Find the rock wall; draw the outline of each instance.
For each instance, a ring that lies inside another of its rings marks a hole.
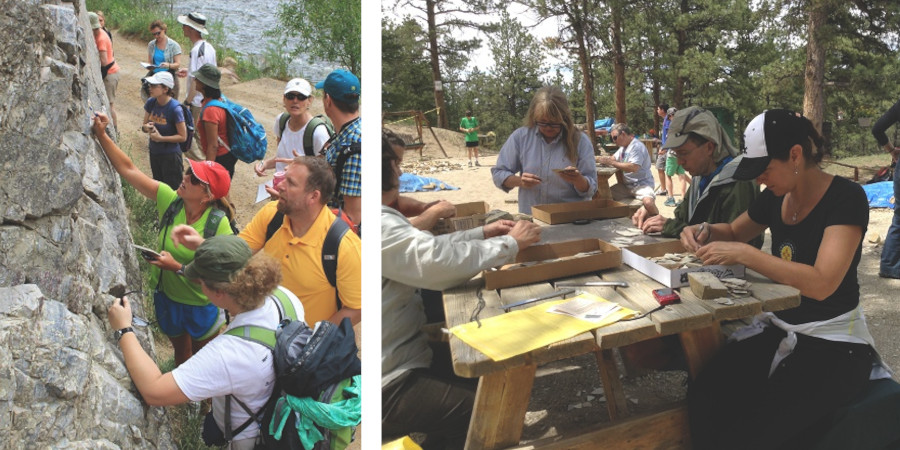
[[[0,448],[174,448],[164,410],[145,406],[138,398],[106,321],[106,309],[115,296],[142,286],[134,252],[119,178],[90,134],[91,110],[109,109],[99,70],[99,59],[90,29],[83,1],[67,2],[48,0],[0,0],[0,29],[7,38],[0,40]],[[138,336],[152,352],[152,341],[145,330],[139,330]]]

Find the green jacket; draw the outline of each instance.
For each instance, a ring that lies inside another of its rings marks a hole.
[[[685,197],[685,201],[674,210],[675,217],[666,221],[662,231],[663,236],[677,238],[685,226],[699,224],[703,222],[716,223],[729,223],[746,211],[760,194],[759,186],[753,181],[739,181],[734,179],[733,174],[743,156],[739,156],[728,163],[710,182],[703,194],[699,194],[699,184],[701,176],[694,176]],[[760,249],[763,243],[763,234],[755,238],[748,243]]]

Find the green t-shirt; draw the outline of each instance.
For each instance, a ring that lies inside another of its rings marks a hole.
[[[209,300],[202,292],[200,284],[192,282],[182,276],[177,275],[171,271],[163,271],[162,282],[160,288],[170,299],[179,303],[197,306],[203,306],[209,304]],[[195,252],[183,246],[175,247],[171,239],[171,231],[175,226],[186,223],[186,215],[183,207],[175,215],[173,223],[159,231],[158,246],[163,250],[170,252],[175,260],[183,264],[188,264],[193,260]],[[159,183],[157,195],[157,207],[158,215],[160,219],[170,204],[176,200],[177,196],[174,190],[164,183]],[[195,223],[189,225],[202,235],[210,209],[209,207]],[[228,219],[224,218],[219,224],[216,235],[233,235]],[[161,271],[157,266],[151,266],[151,286],[156,287],[158,278]]]
[[[468,117],[463,117],[460,122],[460,128],[466,129],[479,127],[478,120],[474,116],[470,118]],[[470,132],[465,134],[465,142],[478,142],[478,134],[477,130]]]

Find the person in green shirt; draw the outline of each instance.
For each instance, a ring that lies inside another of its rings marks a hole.
[[[180,199],[182,204],[175,212],[169,224],[161,225],[158,238],[158,258],[146,260],[152,266],[150,283],[154,290],[154,306],[158,326],[172,343],[176,367],[187,360],[217,335],[220,329],[226,323],[224,312],[209,301],[197,280],[191,280],[184,275],[184,267],[194,260],[194,251],[182,246],[176,246],[172,240],[171,232],[177,225],[187,224],[203,234],[214,209],[220,209],[224,214],[215,228],[215,235],[234,234],[230,224],[235,211],[225,198],[230,188],[230,176],[224,167],[213,161],[189,161],[190,167],[182,178],[182,182],[176,191],[139,170],[131,160],[105,132],[110,120],[106,115],[97,113],[94,119],[92,130],[110,162],[120,176],[144,196],[156,203],[157,215],[161,220],[171,204]]]
[[[478,134],[479,124],[477,118],[474,117],[471,110],[466,110],[466,117],[463,117],[460,122],[459,130],[465,133],[465,140],[468,156],[468,166],[472,168],[472,157],[474,153],[475,166],[480,166],[478,158]]]

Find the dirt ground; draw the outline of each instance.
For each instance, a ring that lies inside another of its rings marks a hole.
[[[601,398],[601,383],[594,356],[587,356],[565,360],[539,367],[531,401],[527,412],[523,440],[528,441],[559,435],[569,435],[607,421],[605,401]],[[491,208],[517,212],[517,190],[506,193],[493,185],[490,172],[502,142],[482,153],[481,167],[468,167],[462,133],[445,130],[435,130],[449,158],[445,157],[426,128],[423,133],[425,145],[421,158],[417,152],[407,151],[404,160],[404,171],[418,171],[419,175],[436,178],[445,183],[461,189],[405,194],[426,202],[441,199],[456,203],[481,200],[486,201]],[[861,299],[878,351],[891,368],[900,368],[900,344],[897,340],[897,325],[900,321],[900,307],[891,293],[900,288],[900,280],[882,279],[877,276],[882,242],[892,218],[892,211],[887,209],[872,209],[858,272],[861,289]],[[637,413],[650,412],[685,398],[687,374],[683,371],[665,371],[630,377],[626,375],[625,386],[630,410]],[[830,164],[826,171],[852,177],[852,170]],[[657,197],[657,204],[662,214],[670,218],[675,208],[663,206],[664,198]],[[410,136],[415,134],[415,128],[393,125],[393,131]],[[863,162],[872,165],[891,163],[888,158],[875,158]],[[859,178],[866,179],[871,176],[871,170],[861,170]]]
[[[115,56],[121,68],[115,108],[118,117],[119,145],[128,152],[137,166],[147,174],[151,174],[147,149],[148,137],[139,130],[144,117],[143,102],[140,95],[141,80],[147,73],[138,63],[147,61],[147,43],[128,39],[114,32],[114,48]],[[268,133],[268,145],[267,158],[273,157],[277,151],[276,137],[273,133],[274,118],[284,111],[282,97],[285,81],[264,78],[236,84],[234,79],[223,75],[221,90],[226,97],[250,109],[255,119],[263,125]],[[271,170],[268,178],[259,178],[251,165],[239,161],[236,166],[229,196],[236,210],[236,220],[240,228],[244,227],[266,202],[255,203],[258,185],[271,178]],[[324,113],[320,97],[314,97],[310,112],[315,115]],[[164,358],[171,354],[171,347],[165,342],[157,342],[157,349]],[[360,449],[362,430],[362,425],[357,429],[357,439],[349,449]],[[187,91],[185,79],[175,78],[181,87],[181,101]],[[357,339],[357,344],[360,348],[361,324],[355,328]],[[182,56],[182,65],[187,63],[187,54]]]

